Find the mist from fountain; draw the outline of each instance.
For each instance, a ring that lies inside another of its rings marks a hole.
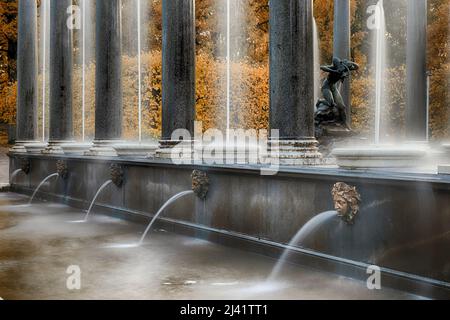
[[[311,236],[323,225],[337,215],[337,211],[328,211],[320,214],[314,217],[305,224],[292,239],[283,253],[267,279],[267,282],[272,282],[278,277],[287,261],[289,255],[293,249],[297,246],[301,246],[304,241]]]
[[[36,195],[42,186],[49,180],[54,177],[59,177],[59,174],[57,173],[55,173],[48,176],[43,180],[42,181],[37,187],[33,193],[30,199],[28,204],[31,205]]]

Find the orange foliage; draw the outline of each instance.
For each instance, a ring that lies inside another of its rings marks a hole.
[[[268,25],[269,15],[268,0],[238,0],[245,8],[242,37],[237,42],[243,45],[243,56],[232,60],[231,121],[233,127],[254,128],[267,128],[269,115],[268,60]],[[215,52],[220,36],[217,31],[219,10],[223,10],[220,0],[196,0],[197,86],[196,108],[198,120],[203,120],[205,129],[213,127],[223,128],[225,123],[225,65],[222,57]],[[449,47],[448,31],[450,8],[447,0],[429,0],[428,39],[428,68],[432,72],[430,98],[430,127],[433,138],[443,138],[449,135],[448,123],[450,63],[448,59]],[[367,14],[366,9],[372,0],[351,0],[352,42],[351,58],[362,66],[352,79],[352,122],[356,130],[369,135],[373,130],[373,99],[374,85],[372,69],[368,62],[371,46],[366,24]],[[386,101],[383,124],[387,136],[404,135],[405,87],[405,68],[404,53],[406,25],[405,4],[396,2],[385,2],[387,19],[398,23],[389,23],[387,32],[391,63],[387,72],[386,92],[390,98]],[[149,46],[153,51],[144,54],[142,58],[143,68],[143,128],[145,137],[156,137],[160,135],[161,115],[161,0],[151,0],[149,8]],[[15,122],[15,104],[16,96],[14,51],[17,25],[17,1],[1,1],[0,6],[0,121],[10,123]],[[124,103],[124,138],[137,138],[137,66],[136,57],[125,56],[123,65]],[[321,63],[329,63],[332,57],[333,41],[333,0],[314,1],[314,12],[320,37],[321,49]],[[87,135],[92,137],[94,129],[94,109],[95,65],[88,66],[86,107]],[[81,68],[75,65],[74,82],[74,124],[76,136],[80,136],[81,120]]]

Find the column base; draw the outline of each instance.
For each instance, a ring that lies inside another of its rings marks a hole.
[[[13,147],[8,150],[12,153],[38,153],[44,149],[47,145],[48,144],[42,142],[36,141],[17,141]]]
[[[126,142],[119,140],[94,140],[93,142],[93,146],[87,151],[85,153],[86,156],[98,156],[113,157],[117,157],[118,155],[115,149],[114,150],[114,146],[123,144]]]
[[[16,142],[13,147],[12,146],[9,150],[10,153],[25,153],[27,152],[25,148],[25,144],[30,142],[28,141],[16,141]]]
[[[92,143],[79,143],[73,142],[75,143],[65,143],[61,145],[64,154],[71,155],[82,155],[86,152],[90,150],[92,146]]]
[[[153,158],[158,148],[158,144],[142,143],[123,143],[121,144],[115,144],[113,147],[119,157],[136,157]]]
[[[60,140],[51,140],[50,142],[49,140],[47,147],[40,153],[48,155],[55,154],[64,154],[64,152],[62,148],[62,146],[68,144],[75,143],[74,141]]]
[[[159,144],[159,148],[157,149],[155,154],[156,158],[163,159],[169,159],[174,160],[174,155],[179,155],[176,156],[177,160],[183,160],[190,161],[188,160],[194,161],[194,140],[183,141],[185,140],[160,140]],[[174,148],[177,148],[175,153]]]
[[[304,140],[271,140],[269,143],[269,149],[270,153],[267,157],[273,161],[278,159],[280,165],[293,166],[312,166],[323,165],[324,161],[321,153],[319,152],[317,139],[306,139]]]
[[[252,144],[247,142],[243,143],[212,142],[207,144],[203,143],[201,146],[195,147],[195,152],[203,164],[212,165],[220,165],[224,164],[233,165],[242,165],[249,164],[256,165],[260,164],[261,148],[257,143]]]

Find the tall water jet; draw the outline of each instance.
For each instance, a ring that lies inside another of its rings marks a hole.
[[[131,113],[125,112],[124,115],[130,114],[137,115],[136,142],[119,142],[113,145],[112,147],[118,156],[127,157],[152,157],[159,146],[155,143],[145,143],[143,115],[144,108],[143,101],[143,75],[146,72],[143,67],[143,53],[150,48],[145,39],[147,39],[149,19],[148,13],[149,11],[149,2],[138,0],[131,1],[123,2],[122,11],[123,39],[123,43],[122,48],[124,53],[125,59],[129,59],[128,63],[136,61],[135,66],[133,63],[133,69],[136,68],[136,82],[130,86],[133,91],[136,89],[136,96],[137,104],[129,107],[133,109]],[[123,90],[131,90],[124,87]],[[128,82],[123,82],[124,86]],[[131,121],[127,118],[126,121]]]
[[[369,7],[368,12],[375,18],[368,21],[368,27],[374,32],[373,39],[374,62],[375,68],[375,90],[374,121],[374,144],[369,146],[365,145],[354,147],[334,149],[332,153],[340,167],[351,169],[362,168],[394,168],[419,167],[422,163],[422,159],[426,156],[427,152],[425,148],[412,145],[391,145],[381,144],[382,136],[381,131],[382,127],[381,120],[383,112],[383,107],[386,102],[385,93],[386,89],[384,85],[385,81],[386,59],[386,28],[384,6],[383,0],[379,0],[377,4]]]
[[[227,70],[226,79],[226,132],[227,142],[229,142],[230,121],[231,111],[231,15],[231,5],[230,0],[227,0],[226,7],[227,5],[226,12],[226,66]]]
[[[316,20],[314,18],[314,26],[313,30],[314,36],[314,71],[315,69],[314,78],[314,101],[318,101],[320,97],[321,82],[320,69],[320,42],[317,24]]]
[[[142,52],[141,37],[141,1],[137,0],[137,43],[138,41],[137,47],[138,53],[137,51],[138,63],[138,120],[139,142],[142,142],[142,75],[141,56]]]
[[[87,19],[86,12],[86,0],[83,0],[82,3],[82,117],[82,140],[84,143],[85,139],[85,115],[86,89],[86,17]]]
[[[60,146],[65,154],[76,155],[81,155],[88,151],[92,144],[87,142],[92,135],[91,128],[88,124],[88,118],[93,106],[92,101],[95,88],[90,88],[90,83],[92,75],[88,70],[95,67],[94,51],[95,49],[94,40],[95,16],[94,18],[95,5],[95,1],[83,0],[79,0],[77,7],[73,7],[73,11],[78,13],[80,16],[79,22],[74,30],[74,34],[77,38],[76,46],[77,52],[76,58],[77,70],[79,70],[80,77],[79,81],[74,82],[75,87],[79,85],[80,96],[76,95],[76,112],[74,112],[74,123],[80,124],[75,126],[76,130],[76,143],[71,142]]]
[[[238,68],[233,68],[233,64],[245,55],[243,43],[245,40],[243,39],[246,32],[243,23],[244,19],[243,15],[246,10],[246,6],[245,1],[239,1],[225,0],[223,1],[218,1],[216,10],[217,15],[219,35],[216,50],[218,59],[224,63],[223,86],[221,89],[221,101],[224,101],[225,123],[221,123],[224,127],[227,143],[230,138],[230,130],[233,125],[232,120],[233,96],[241,94],[235,90],[241,86],[235,84],[239,80],[239,76],[235,74]]]
[[[386,33],[385,14],[384,9],[383,0],[380,0],[377,5],[377,21],[375,41],[375,52],[376,56],[375,69],[375,126],[374,130],[375,134],[375,138],[374,141],[376,145],[380,144],[381,126],[381,121],[383,98],[385,74],[386,44]]]
[[[48,176],[43,180],[42,181],[37,187],[33,193],[30,199],[28,204],[31,205],[36,195],[43,185],[49,180],[54,177],[58,177],[60,175],[57,173],[55,173]]]
[[[48,0],[42,0],[41,3],[40,13],[41,19],[41,31],[40,29],[41,37],[41,51],[42,67],[41,71],[42,81],[42,86],[41,90],[42,94],[42,130],[42,142],[45,142],[46,138],[46,108],[47,104],[46,93],[47,85],[46,87],[47,79],[47,75],[48,45],[49,27],[48,29],[49,21],[48,22],[49,14],[49,9]]]

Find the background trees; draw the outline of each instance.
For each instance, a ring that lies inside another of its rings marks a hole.
[[[240,93],[232,96],[233,118],[237,126],[267,128],[269,103],[268,93],[269,11],[268,0],[232,0],[237,9],[233,12],[242,22],[238,33],[233,31],[232,45],[240,52],[233,57],[233,89]],[[223,52],[219,49],[224,36],[219,20],[225,9],[225,0],[196,0],[197,86],[197,113],[199,120],[204,120],[206,128],[213,126],[222,127],[224,114],[223,84],[224,78]],[[433,138],[448,137],[449,107],[448,86],[450,74],[448,29],[450,0],[428,0],[429,5],[428,54],[428,64],[431,74],[430,104],[431,110],[430,125]],[[389,68],[386,83],[389,99],[386,103],[383,122],[388,136],[403,135],[405,101],[406,21],[406,0],[384,1],[386,11]],[[370,134],[373,122],[373,69],[371,65],[371,34],[366,25],[368,6],[377,2],[377,0],[351,0],[352,34],[352,58],[362,66],[352,79],[352,117],[354,128],[365,134]],[[144,95],[145,118],[148,134],[156,135],[160,125],[161,94],[160,81],[161,43],[162,39],[161,0],[148,0],[148,39],[144,46],[146,52],[145,56]],[[17,0],[0,0],[0,121],[4,123],[15,123],[15,62],[17,34]],[[128,135],[133,136],[136,121],[135,110],[137,93],[135,60],[136,51],[132,50],[133,44],[126,42],[124,46],[124,75],[126,110],[124,127],[129,128]],[[321,63],[327,63],[331,60],[333,44],[333,0],[314,0],[314,13],[320,36]],[[124,10],[133,10],[131,1],[124,1]],[[129,42],[136,30],[130,29],[125,31]],[[95,69],[95,62],[87,69],[93,73]],[[133,21],[124,21],[124,25],[133,25]],[[76,78],[81,69],[75,66]],[[75,93],[75,99],[79,99],[79,93]]]

